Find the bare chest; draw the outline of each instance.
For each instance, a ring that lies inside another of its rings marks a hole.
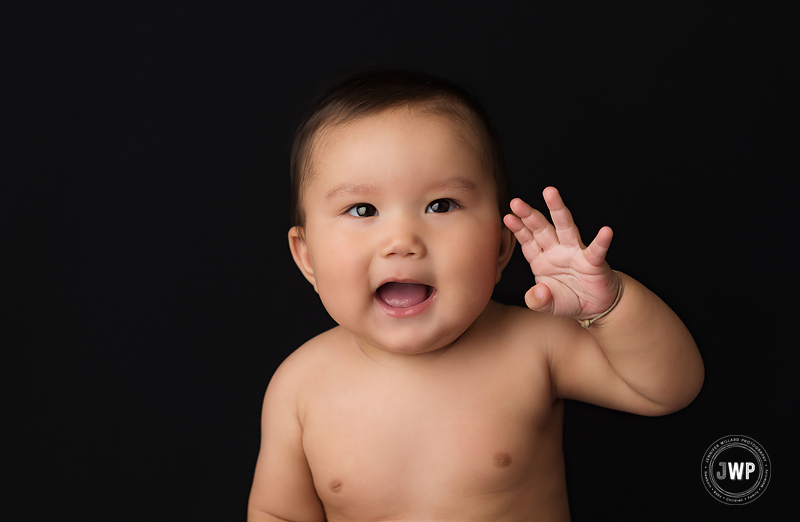
[[[488,368],[480,372],[456,372],[422,378],[357,378],[334,381],[324,390],[325,396],[308,409],[304,426],[303,443],[318,493],[331,513],[338,512],[344,517],[400,517],[409,515],[410,508],[420,515],[446,514],[450,518],[475,516],[476,510],[508,504],[522,491],[531,486],[542,469],[560,463],[560,409],[552,407],[546,375],[520,375],[512,371],[496,375]],[[483,499],[480,507],[471,505],[474,499]],[[559,454],[553,461],[553,451]]]

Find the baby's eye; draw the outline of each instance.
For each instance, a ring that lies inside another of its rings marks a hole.
[[[426,209],[426,213],[445,213],[457,207],[457,205],[454,201],[447,199],[437,199],[429,204]]]
[[[373,205],[364,203],[360,203],[351,207],[347,213],[350,215],[357,217],[369,217],[377,215],[377,209]]]

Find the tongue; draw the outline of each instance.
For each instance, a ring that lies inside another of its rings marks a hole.
[[[377,291],[378,297],[392,307],[397,308],[406,308],[420,303],[428,297],[428,289],[427,285],[408,283],[400,283],[393,282],[382,285]]]

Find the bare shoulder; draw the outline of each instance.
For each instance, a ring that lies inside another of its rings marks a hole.
[[[269,386],[277,392],[290,393],[294,395],[296,400],[312,389],[315,383],[319,383],[322,377],[330,372],[331,367],[342,363],[342,353],[343,337],[340,326],[319,334],[299,347],[286,358],[279,366],[273,375]]]
[[[276,372],[276,375],[281,374],[282,378],[293,379],[301,378],[306,374],[314,371],[316,367],[325,363],[330,354],[330,350],[325,349],[335,343],[337,327],[317,335],[293,351],[281,364]]]
[[[493,303],[491,312],[487,321],[490,325],[491,345],[499,348],[516,362],[514,367],[519,371],[523,371],[527,368],[534,370],[541,377],[551,373],[554,339],[562,338],[565,331],[570,331],[573,325],[569,321],[531,310],[523,307]]]
[[[579,333],[580,327],[576,331],[577,322],[568,318],[555,317],[523,307],[494,303],[495,310],[494,315],[494,326],[497,330],[498,334],[504,341],[525,346],[529,349],[535,347],[546,351],[553,343],[553,339],[559,339],[571,333]]]
[[[529,361],[536,366],[535,370],[541,375],[546,374],[554,385],[554,371],[559,352],[566,345],[577,346],[586,334],[575,319],[556,317],[522,307],[496,304],[494,313],[492,328],[496,333],[496,340],[509,349],[516,361]]]

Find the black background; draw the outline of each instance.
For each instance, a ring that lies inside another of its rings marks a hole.
[[[395,2],[230,3],[164,2],[150,6],[114,3],[30,2],[6,4],[2,18],[2,204],[0,272],[3,326],[3,434],[0,515],[1,520],[243,520],[258,447],[261,399],[272,372],[293,349],[333,324],[287,251],[289,135],[308,102],[328,81],[357,66],[380,64],[417,68],[449,78],[476,94],[496,120],[510,163],[513,192],[542,208],[541,190],[550,183],[559,187],[587,241],[605,223],[615,228],[610,264],[646,283],[678,312],[695,336],[707,366],[705,387],[693,405],[671,416],[646,418],[570,402],[565,423],[565,452],[573,520],[768,520],[796,496],[797,480],[797,205],[796,56],[788,11],[755,2],[623,2]],[[747,506],[727,507],[708,496],[700,477],[700,461],[711,442],[737,433],[759,441],[772,459],[773,479],[764,496]],[[519,304],[533,277],[518,253],[497,289],[497,300]]]

